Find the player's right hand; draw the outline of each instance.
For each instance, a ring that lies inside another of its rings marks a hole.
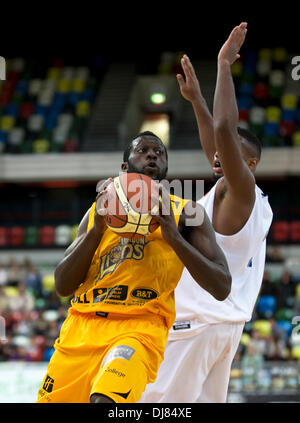
[[[231,66],[236,60],[240,58],[239,52],[244,42],[246,36],[247,30],[247,23],[243,21],[240,25],[235,27],[232,31],[229,37],[222,47],[218,55],[218,63],[226,62]]]
[[[185,79],[182,74],[177,74],[176,76],[180,89],[182,96],[187,100],[193,103],[193,102],[202,97],[200,86],[193,66],[190,60],[187,55],[184,55],[181,60],[181,65],[184,73]]]

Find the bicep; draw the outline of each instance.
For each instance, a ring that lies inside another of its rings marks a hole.
[[[66,250],[64,254],[64,257],[68,256],[74,249],[76,246],[81,240],[85,234],[86,234],[88,225],[90,209],[89,209],[84,216],[79,224],[76,236],[74,240]]]

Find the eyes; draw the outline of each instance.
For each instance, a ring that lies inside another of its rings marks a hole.
[[[148,148],[144,147],[140,147],[135,150],[138,153],[142,154],[146,154],[148,152]],[[155,154],[158,155],[162,155],[163,153],[163,151],[159,148],[158,148],[154,150]]]

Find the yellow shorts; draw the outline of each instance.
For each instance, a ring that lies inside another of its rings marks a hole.
[[[168,332],[164,319],[156,315],[125,318],[119,315],[98,316],[94,313],[83,314],[71,309],[61,329],[60,335],[54,344],[55,351],[49,363],[46,375],[38,393],[38,403],[59,403],[63,402],[74,403],[88,403],[93,393],[100,393],[110,398],[117,403],[133,403],[138,401],[147,384],[155,381],[157,372],[162,361]]]

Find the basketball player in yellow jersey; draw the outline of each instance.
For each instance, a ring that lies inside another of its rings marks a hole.
[[[224,300],[230,292],[231,278],[224,255],[216,243],[214,231],[202,207],[176,197],[163,195],[160,201],[160,213],[155,217],[161,226],[152,234],[141,240],[132,240],[121,238],[107,227],[103,216],[104,210],[97,210],[94,203],[80,223],[76,240],[67,250],[64,257],[55,270],[55,281],[57,292],[62,296],[74,295],[68,315],[61,329],[60,335],[55,344],[55,350],[38,394],[38,402],[137,402],[148,383],[153,382],[163,358],[169,330],[175,318],[174,291],[185,265],[198,283],[218,300]],[[129,145],[124,154],[123,171],[142,173],[160,181],[165,178],[167,171],[167,152],[161,140],[150,131],[137,136]],[[187,226],[188,219],[193,213],[202,217],[195,226]],[[170,201],[172,206],[168,215],[161,212]],[[107,183],[103,183],[99,195],[104,195]]]

